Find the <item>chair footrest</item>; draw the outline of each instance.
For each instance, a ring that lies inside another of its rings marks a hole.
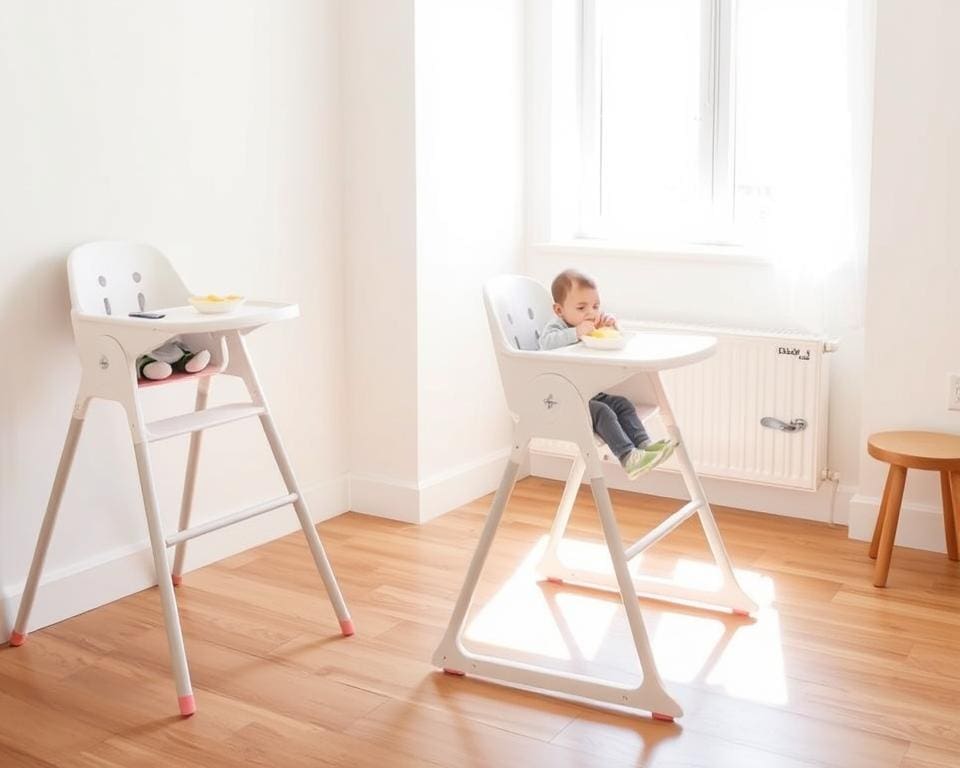
[[[265,408],[248,403],[237,403],[224,405],[152,422],[146,425],[147,441],[153,442],[225,424],[259,415],[264,413]]]
[[[181,371],[174,372],[166,378],[158,380],[142,379],[138,379],[138,388],[142,389],[162,386],[180,381],[207,378],[221,373],[221,369],[213,365],[211,365],[206,368],[198,372],[192,373]]]
[[[295,492],[284,496],[275,498],[200,525],[186,529],[166,538],[165,543],[168,548],[182,542],[248,519],[297,501],[299,497]]]

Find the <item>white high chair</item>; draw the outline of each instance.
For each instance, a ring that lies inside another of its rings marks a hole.
[[[24,642],[42,568],[91,397],[120,402],[126,412],[134,448],[181,714],[187,717],[196,711],[173,587],[181,583],[186,541],[292,503],[345,636],[354,634],[353,623],[287,457],[242,337],[264,324],[298,316],[298,305],[268,302],[248,302],[230,314],[205,315],[186,305],[190,293],[163,254],[150,246],[119,242],[92,242],[74,249],[67,259],[72,310],[72,322],[82,366],[82,376],[70,424],[9,645],[18,646]],[[202,433],[205,429],[252,417],[259,418],[288,493],[194,527],[189,528]],[[191,434],[178,532],[165,538],[158,509],[148,444],[184,434]],[[209,367],[197,374],[176,374],[160,382],[138,382],[136,359],[174,337],[181,337],[189,347],[210,349],[212,357]],[[140,389],[186,378],[198,379],[195,412],[146,424],[140,405]],[[244,381],[251,401],[206,408],[212,374],[236,375]],[[164,312],[163,319],[132,318],[127,313],[147,310]],[[168,547],[176,547],[172,574],[165,554]]]
[[[621,351],[601,351],[579,344],[552,351],[539,351],[539,332],[553,315],[551,297],[540,284],[526,277],[509,275],[492,279],[484,287],[484,299],[507,403],[515,421],[512,451],[444,637],[433,656],[433,664],[454,675],[472,674],[510,684],[651,712],[655,719],[670,720],[683,714],[679,705],[665,690],[655,663],[638,602],[638,593],[659,599],[723,608],[744,616],[758,608],[737,582],[710,507],[686,450],[658,371],[697,362],[714,354],[716,341],[713,337],[657,334],[635,334]],[[467,615],[485,561],[517,477],[518,469],[531,440],[539,437],[568,443],[573,462],[539,570],[548,580],[620,590],[644,678],[638,687],[629,687],[591,677],[547,669],[507,658],[474,653],[464,648],[462,637]],[[676,454],[691,500],[629,547],[621,538],[603,474],[601,456],[604,446],[597,446],[588,406],[589,399],[602,391],[625,395],[635,402],[643,419],[658,412],[670,437],[679,443]],[[718,589],[696,589],[660,579],[632,575],[627,562],[658,542],[693,515],[698,515],[720,574]],[[584,473],[588,476],[613,566],[613,574],[588,572],[564,565],[557,552]]]

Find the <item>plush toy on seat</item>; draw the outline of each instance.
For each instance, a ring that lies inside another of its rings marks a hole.
[[[174,371],[180,372],[196,373],[205,369],[211,360],[211,353],[207,350],[191,351],[181,340],[175,339],[137,359],[137,369],[139,377],[150,380],[160,380],[170,377]]]

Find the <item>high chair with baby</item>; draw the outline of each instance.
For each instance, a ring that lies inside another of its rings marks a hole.
[[[484,301],[508,407],[514,419],[514,436],[510,456],[445,634],[434,655],[433,663],[454,675],[472,674],[504,683],[650,712],[657,719],[671,720],[683,714],[680,706],[666,691],[658,672],[638,602],[638,594],[661,600],[695,604],[747,615],[758,608],[738,583],[711,510],[684,443],[658,372],[698,362],[715,353],[716,340],[711,337],[667,334],[635,334],[617,351],[591,349],[579,344],[552,351],[539,351],[539,332],[553,315],[551,297],[537,281],[508,274],[491,280],[484,286]],[[494,537],[531,440],[544,438],[565,443],[573,461],[539,569],[548,580],[619,590],[644,678],[634,687],[467,650],[462,639],[470,605]],[[587,402],[600,391],[621,394],[635,402],[642,421],[658,414],[669,436],[679,444],[674,453],[691,500],[633,544],[623,544],[600,462],[606,446],[596,444]],[[671,533],[692,515],[698,515],[718,570],[716,589],[690,587],[662,579],[632,574],[627,563]],[[559,549],[583,475],[587,474],[613,566],[613,574],[584,571],[565,564],[559,556]]]
[[[285,451],[243,338],[262,325],[299,316],[297,304],[249,301],[228,314],[200,314],[187,303],[190,293],[164,255],[151,246],[120,242],[93,242],[75,248],[68,257],[72,323],[82,368],[78,395],[10,641],[12,647],[24,643],[40,575],[91,398],[116,401],[125,409],[134,449],[181,714],[188,717],[196,710],[174,592],[182,578],[186,541],[287,505],[293,505],[345,637],[354,634],[353,623]],[[207,429],[254,416],[259,419],[287,490],[285,494],[190,528],[202,432]],[[186,434],[191,435],[177,532],[165,536],[159,513],[148,444]],[[211,362],[204,371],[194,374],[177,374],[160,382],[138,381],[136,359],[175,337],[180,337],[189,345],[211,351]],[[141,406],[142,389],[188,378],[198,380],[194,412],[146,423]],[[212,374],[240,377],[249,393],[249,401],[207,408]],[[164,316],[152,319],[128,316],[148,309]],[[172,572],[165,550],[175,548]]]

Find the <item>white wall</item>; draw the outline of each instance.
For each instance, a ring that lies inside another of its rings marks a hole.
[[[420,511],[426,519],[495,489],[512,435],[480,295],[484,280],[496,274],[522,271],[522,141],[522,6],[513,0],[478,3],[473,0],[418,0],[416,7],[416,101],[418,333],[418,403],[420,484],[425,496]]]
[[[956,181],[960,173],[960,100],[960,53],[954,34],[960,26],[960,4],[947,0],[912,3],[905,0],[885,0],[878,9],[872,207],[867,292],[862,427],[858,442],[864,447],[869,433],[902,428],[960,432],[960,412],[946,410],[948,373],[960,373],[960,344],[955,333],[960,324],[960,304],[956,299],[956,287],[960,282],[960,201]],[[934,473],[909,472],[897,543],[945,551],[938,480]],[[869,458],[862,450],[860,493],[851,506],[851,535],[870,538],[884,479],[884,465]]]
[[[417,430],[417,298],[415,118],[414,99],[414,0],[354,0],[344,3],[341,35],[344,155],[344,255],[347,272],[347,375],[349,383],[349,455],[351,471],[351,509],[390,517],[407,518],[415,505],[418,467]]]
[[[341,252],[341,132],[339,108],[339,10],[337,2],[286,2],[153,0],[134,3],[100,0],[77,3],[0,1],[0,255],[0,321],[5,347],[0,393],[0,637],[5,633],[25,577],[80,375],[69,326],[65,260],[68,249],[90,239],[117,238],[149,241],[167,253],[195,291],[231,290],[251,295],[299,300],[303,318],[253,334],[250,343],[289,452],[316,518],[346,510],[345,354],[340,329],[345,310]],[[131,448],[120,410],[101,402],[92,407],[47,564],[48,586],[40,589],[34,627],[150,585],[152,574]],[[209,433],[201,460],[198,518],[217,515],[282,488],[256,423],[246,422]],[[192,544],[192,566],[294,528],[293,513],[280,511]],[[154,454],[165,524],[175,525],[186,444],[183,438],[158,445]],[[193,407],[190,386],[149,392],[148,417]],[[242,397],[238,387],[217,380],[212,399],[221,402]]]
[[[347,263],[350,333],[349,343],[351,504],[352,510],[418,523],[487,493],[496,486],[509,442],[509,423],[482,310],[481,287],[486,276],[520,269],[522,218],[522,6],[510,0],[492,2],[409,0],[385,3],[367,0],[345,3],[343,28],[344,190],[344,250]]]

